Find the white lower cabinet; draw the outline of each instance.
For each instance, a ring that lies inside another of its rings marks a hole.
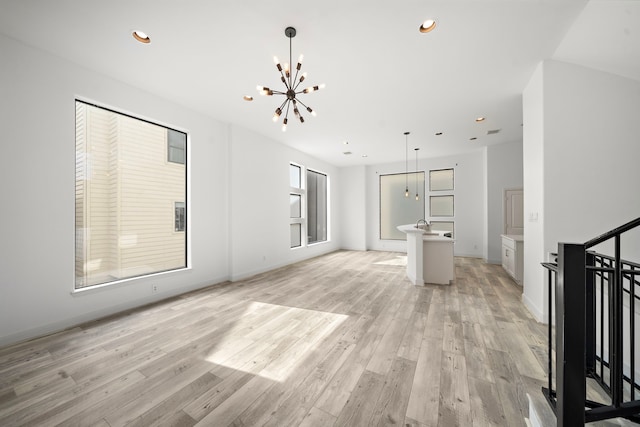
[[[523,236],[519,235],[502,235],[502,266],[513,278],[518,284],[522,285],[523,269]]]

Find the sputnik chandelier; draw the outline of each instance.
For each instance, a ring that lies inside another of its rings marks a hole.
[[[292,64],[291,56],[292,52],[292,39],[296,34],[295,28],[288,26],[285,30],[285,34],[289,39],[290,43],[289,62],[281,65],[277,57],[274,57],[274,61],[281,76],[281,80],[285,87],[285,91],[274,90],[263,86],[258,85],[257,88],[261,95],[271,96],[274,95],[284,95],[286,98],[276,110],[273,116],[273,121],[277,122],[284,111],[282,131],[286,131],[288,120],[288,116],[291,106],[295,115],[304,124],[304,118],[300,113],[298,105],[299,104],[308,111],[311,115],[316,116],[315,112],[298,98],[298,95],[302,93],[312,93],[324,87],[324,84],[317,86],[311,86],[302,90],[298,90],[299,85],[306,79],[306,73],[299,74],[302,64],[303,55],[300,55],[296,67],[294,76],[292,78],[292,71],[289,64]]]

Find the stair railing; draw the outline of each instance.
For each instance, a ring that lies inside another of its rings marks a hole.
[[[619,417],[627,418],[637,422],[640,411],[640,400],[635,400],[640,389],[635,373],[635,300],[640,298],[640,264],[623,260],[621,252],[621,235],[640,226],[640,217],[624,225],[582,244],[558,243],[557,263],[549,262],[541,264],[548,272],[549,297],[548,302],[549,323],[548,340],[548,387],[543,388],[543,392],[557,416],[557,427],[583,426],[587,422]],[[593,378],[610,397],[610,405],[586,399],[587,377]],[[614,256],[600,254],[588,249],[611,240],[614,246]],[[629,374],[625,374],[625,345],[628,350]],[[555,347],[553,340],[552,313],[555,313]],[[553,356],[555,352],[555,373],[553,369]],[[627,294],[628,308],[624,307]]]

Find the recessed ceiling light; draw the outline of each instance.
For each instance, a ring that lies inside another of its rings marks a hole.
[[[472,137],[468,140],[473,141],[477,139],[477,137]]]
[[[350,143],[348,141],[344,141],[343,143],[344,145],[348,145]]]
[[[364,158],[369,156],[366,154],[362,154],[363,159]]]
[[[435,133],[436,136],[440,136],[444,133],[440,132]]]
[[[138,41],[142,43],[146,44],[150,43],[150,39],[148,35],[141,31],[136,31],[138,30],[134,31],[133,30],[132,36]]]
[[[433,19],[428,19],[419,27],[419,31],[422,33],[427,33],[435,29],[436,25],[436,21]]]
[[[350,155],[353,153],[349,151],[346,151],[342,153],[345,155]]]
[[[254,98],[253,97],[249,95],[245,95],[244,97],[243,95],[243,99],[246,101],[253,101]]]
[[[485,121],[485,117],[480,116],[482,117],[478,117],[474,120],[478,123]]]

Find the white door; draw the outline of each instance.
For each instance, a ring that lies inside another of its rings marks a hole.
[[[523,235],[524,231],[524,220],[523,197],[523,189],[504,189],[505,212],[504,219],[505,220],[504,229],[504,233],[510,235]]]

